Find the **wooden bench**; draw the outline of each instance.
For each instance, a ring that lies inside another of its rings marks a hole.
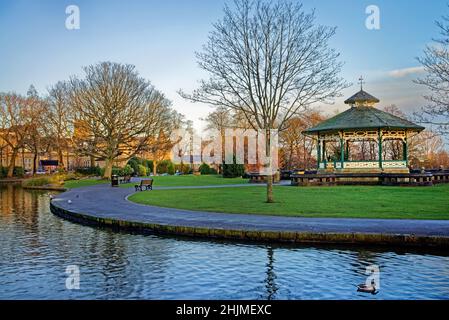
[[[138,191],[143,191],[145,187],[145,190],[152,190],[153,179],[144,179],[140,181],[140,185],[135,185],[135,190]]]

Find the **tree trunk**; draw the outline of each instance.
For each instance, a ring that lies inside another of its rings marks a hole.
[[[37,170],[37,162],[38,154],[36,153],[34,153],[33,160],[33,175],[36,174]]]
[[[273,182],[272,167],[271,146],[271,133],[270,129],[266,129],[266,158],[268,161],[268,167],[266,179],[267,181],[267,203],[272,203],[274,202],[273,195]]]
[[[61,148],[59,148],[58,153],[59,158],[58,161],[59,161],[58,164],[59,168],[64,169],[64,164],[63,153]]]
[[[155,160],[153,160],[153,175],[156,176],[157,174],[157,161]]]
[[[104,179],[111,179],[113,163],[113,160],[107,159],[106,161],[105,168],[103,176]]]
[[[90,157],[90,166],[91,168],[95,167],[95,157],[91,156]]]
[[[18,150],[16,149],[14,149],[12,154],[11,157],[8,170],[7,177],[8,178],[12,178],[13,176],[15,164],[15,161],[17,156]]]

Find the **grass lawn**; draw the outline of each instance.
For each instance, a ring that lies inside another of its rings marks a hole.
[[[189,175],[182,175],[180,176],[160,176],[148,177],[153,179],[153,186],[157,187],[158,186],[170,187],[173,186],[200,186],[217,185],[240,184],[244,184],[248,183],[249,179],[235,178],[224,178],[219,175],[205,175],[201,176]],[[129,184],[122,184],[121,187],[132,187],[137,183],[131,183]]]
[[[72,189],[77,188],[90,186],[94,185],[110,183],[110,182],[106,180],[96,179],[83,179],[79,180],[73,180],[67,181],[64,183],[64,187],[67,188]]]
[[[237,213],[259,214],[310,217],[337,217],[403,219],[449,219],[449,183],[430,187],[349,186],[327,187],[298,187],[278,186],[274,187],[274,197],[277,202],[272,204],[265,203],[265,188],[261,187],[177,190],[156,190],[149,192],[142,192],[132,195],[129,199],[137,203],[167,207],[196,210]]]
[[[154,179],[154,186],[199,186],[216,185],[239,184],[244,184],[248,183],[248,179],[236,178],[224,178],[218,175],[206,175],[202,176],[186,175],[181,176],[162,176],[148,177]],[[105,180],[91,179],[84,179],[82,180],[73,180],[65,182],[64,187],[72,189],[75,188],[83,187],[100,184],[111,183]],[[121,184],[120,186],[125,188],[134,187],[135,183],[131,183],[127,184]]]

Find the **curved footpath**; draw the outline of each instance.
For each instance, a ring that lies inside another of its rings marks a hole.
[[[77,222],[85,224],[110,227],[136,232],[177,235],[255,241],[303,243],[335,243],[373,245],[417,246],[430,246],[449,249],[449,220],[401,220],[379,219],[323,218],[307,218],[203,212],[166,208],[136,204],[127,200],[128,196],[134,192],[134,188],[112,188],[108,185],[97,185],[89,187],[74,189],[58,195],[51,202],[51,211],[58,216]],[[244,187],[249,185],[215,186],[213,187]],[[180,187],[160,187],[154,189],[176,189]],[[182,187],[186,188],[207,188],[205,187]],[[173,199],[173,201],[182,201],[182,199]]]

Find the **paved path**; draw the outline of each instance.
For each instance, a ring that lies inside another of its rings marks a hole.
[[[379,219],[323,218],[308,218],[219,213],[203,212],[174,209],[142,205],[129,202],[126,197],[135,191],[129,188],[112,188],[108,185],[98,185],[89,187],[74,189],[59,195],[52,200],[52,204],[67,211],[99,218],[141,223],[156,224],[166,226],[181,226],[199,228],[272,232],[293,232],[358,234],[356,233],[368,234],[430,236],[449,237],[449,220],[401,220]],[[249,185],[244,185],[232,185],[232,187],[244,187]],[[213,186],[222,188],[231,186]],[[173,201],[183,201],[180,199],[173,199]],[[192,188],[205,188],[203,187],[188,187]],[[172,189],[180,187],[169,187]]]

